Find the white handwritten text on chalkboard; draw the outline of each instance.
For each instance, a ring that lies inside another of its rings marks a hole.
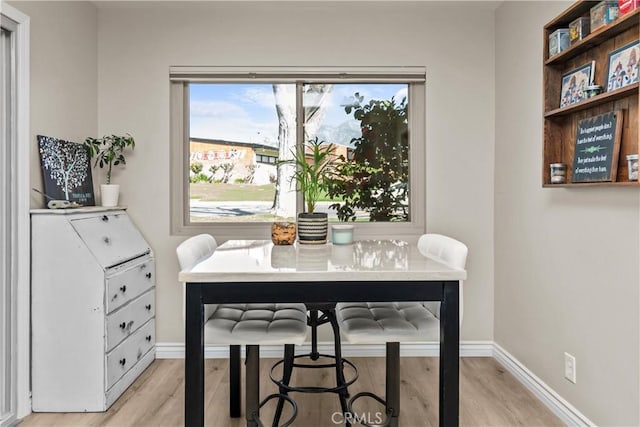
[[[573,175],[572,182],[611,181],[615,176],[614,170],[617,164],[619,144],[616,143],[616,129],[618,117],[615,111],[579,121],[574,154]]]

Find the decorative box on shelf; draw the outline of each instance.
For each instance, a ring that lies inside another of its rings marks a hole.
[[[559,28],[549,35],[549,57],[553,56],[568,48],[570,44],[569,35],[569,28]]]
[[[590,9],[590,25],[591,31],[595,31],[597,29],[602,26],[610,23],[617,19],[618,15],[618,1],[614,0],[604,0],[594,6]]]
[[[640,0],[619,0],[618,7],[619,5],[619,15],[622,16],[636,9],[640,4]]]
[[[576,43],[581,40],[590,33],[590,17],[580,17],[573,21],[569,25],[569,34],[570,44],[572,45]]]

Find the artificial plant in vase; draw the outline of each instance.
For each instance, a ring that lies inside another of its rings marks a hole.
[[[102,206],[111,207],[118,205],[119,191],[119,184],[111,184],[112,167],[126,164],[126,159],[124,153],[125,149],[130,148],[135,149],[135,141],[131,135],[127,134],[126,136],[108,135],[101,138],[97,138],[87,137],[83,144],[88,151],[91,158],[95,158],[94,167],[106,168],[106,183],[101,185],[101,198]]]
[[[328,183],[334,173],[335,165],[335,146],[317,138],[310,140],[294,153],[295,158],[287,162],[296,164],[296,170],[292,178],[296,180],[298,189],[302,192],[306,211],[298,215],[298,234],[299,242],[305,244],[323,244],[327,242],[328,216],[326,212],[315,212],[316,205],[320,197],[326,195]]]

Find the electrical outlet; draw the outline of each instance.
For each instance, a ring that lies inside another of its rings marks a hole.
[[[570,354],[565,352],[564,355],[564,377],[571,382],[575,384],[576,382],[576,361],[575,357]]]

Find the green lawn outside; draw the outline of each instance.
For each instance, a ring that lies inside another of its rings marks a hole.
[[[244,184],[203,183],[192,183],[190,186],[190,199],[198,199],[204,201],[273,201],[275,193],[275,184],[258,185]],[[319,201],[329,202],[334,200],[329,197],[325,192],[319,199]]]
[[[190,199],[194,200],[226,202],[243,201],[272,202],[275,194],[275,184],[262,185],[240,184],[206,183],[190,183]],[[271,222],[277,219],[273,214],[254,214],[252,215],[226,216],[217,216],[211,217],[196,215],[191,216],[191,222]],[[329,222],[334,223],[339,221],[335,215],[335,211],[330,211],[329,216]],[[322,202],[333,202],[326,193],[318,200]],[[355,222],[368,222],[367,218],[359,217]]]
[[[241,184],[206,183],[195,183],[190,185],[190,199],[199,199],[203,201],[272,201],[275,193],[275,184],[259,185]]]

